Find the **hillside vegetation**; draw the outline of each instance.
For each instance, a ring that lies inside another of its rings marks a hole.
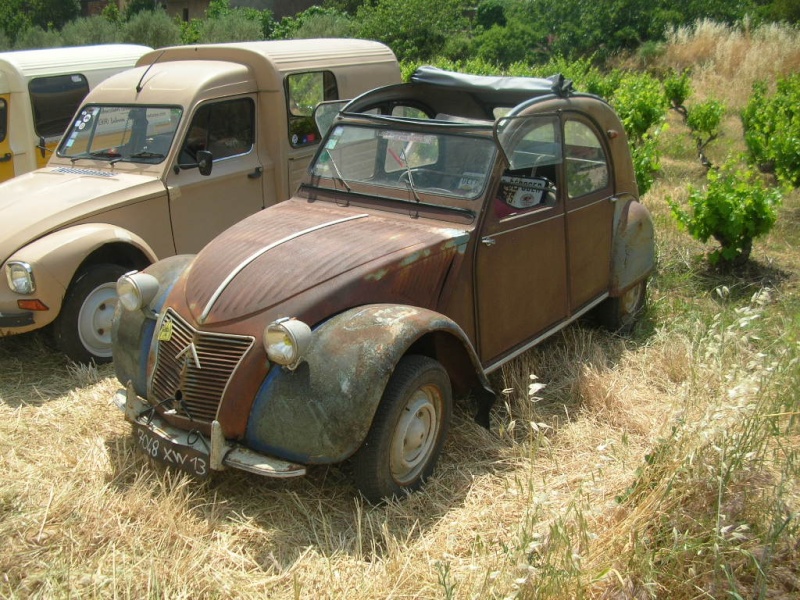
[[[643,200],[655,216],[659,268],[651,281],[647,311],[631,338],[622,338],[578,323],[506,366],[492,381],[502,393],[488,432],[469,419],[469,398],[462,402],[438,469],[422,493],[379,507],[362,502],[340,468],[314,469],[305,479],[278,481],[230,471],[202,484],[150,462],[134,447],[130,427],[109,400],[118,386],[112,367],[80,368],[68,364],[37,335],[0,340],[0,538],[0,598],[543,598],[798,598],[800,587],[800,192],[787,190],[773,231],[757,240],[746,267],[727,272],[711,268],[703,255],[712,250],[678,229],[667,200],[685,201],[689,185],[703,186],[706,174],[686,124],[678,111],[671,111],[658,138],[662,166]],[[735,33],[729,28],[708,23],[670,33],[663,49],[645,65],[652,70],[691,70],[688,106],[713,97],[726,105],[720,136],[707,148],[713,164],[745,151],[739,111],[746,105],[753,81],[799,71],[800,41],[792,28]],[[641,66],[642,55],[627,59]]]

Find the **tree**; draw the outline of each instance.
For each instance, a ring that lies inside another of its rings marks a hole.
[[[111,22],[103,16],[94,16],[86,18],[80,18],[66,24],[61,31],[61,36],[65,46],[71,46],[94,44],[113,43],[117,41],[120,33],[118,26]]]

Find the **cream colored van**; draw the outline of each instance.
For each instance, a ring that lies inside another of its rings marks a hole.
[[[45,165],[57,143],[86,94],[100,82],[110,76],[133,66],[140,57],[151,49],[145,46],[121,44],[18,51],[0,53],[0,182]]]
[[[377,42],[347,39],[310,39],[164,48],[145,54],[134,68],[110,77],[92,90],[76,113],[47,166],[0,184],[0,309],[0,337],[50,326],[60,348],[73,360],[84,362],[111,358],[111,322],[116,302],[115,282],[120,275],[165,257],[197,252],[218,233],[247,216],[288,197],[294,192],[321,140],[311,112],[320,101],[352,98],[375,87],[401,82],[399,66],[391,49]]]

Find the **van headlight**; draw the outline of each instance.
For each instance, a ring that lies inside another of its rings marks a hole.
[[[293,370],[302,362],[311,340],[312,333],[310,327],[305,323],[294,318],[281,318],[268,325],[263,334],[263,343],[267,354],[270,361],[285,366]]]
[[[132,272],[124,275],[118,279],[116,286],[117,293],[119,300],[123,307],[129,311],[134,311],[142,309],[148,306],[157,293],[159,288],[159,282],[155,277],[146,273],[138,272]]]
[[[11,261],[6,264],[6,274],[9,287],[13,292],[20,294],[30,294],[34,292],[36,288],[31,266],[27,263],[22,261]]]

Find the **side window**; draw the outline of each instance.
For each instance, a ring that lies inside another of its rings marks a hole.
[[[29,91],[34,119],[34,127],[37,135],[43,137],[60,137],[68,127],[83,98],[89,93],[89,87],[86,78],[80,74],[38,77],[29,82]]]
[[[246,153],[252,149],[254,142],[255,120],[255,107],[251,98],[241,98],[233,100],[203,105],[196,112],[191,123],[179,157],[179,163],[183,164],[196,162],[197,150],[209,150],[216,160]]]
[[[4,141],[7,135],[7,104],[4,99],[0,99],[0,142]]]
[[[313,112],[316,105],[323,101],[336,100],[339,96],[335,77],[331,71],[316,71],[318,72],[297,73],[288,75],[285,80],[287,104],[287,109],[289,117],[289,136],[292,146],[299,147],[319,143],[320,135],[313,118]]]
[[[606,155],[601,142],[592,128],[582,122],[568,119],[565,123],[565,149],[566,183],[569,198],[576,198],[606,188],[609,184],[609,168]]]
[[[497,215],[503,217],[546,206],[553,206],[557,200],[557,173],[562,160],[562,146],[558,119],[554,117],[513,117],[499,122],[498,136],[510,164],[502,176],[495,205]]]

